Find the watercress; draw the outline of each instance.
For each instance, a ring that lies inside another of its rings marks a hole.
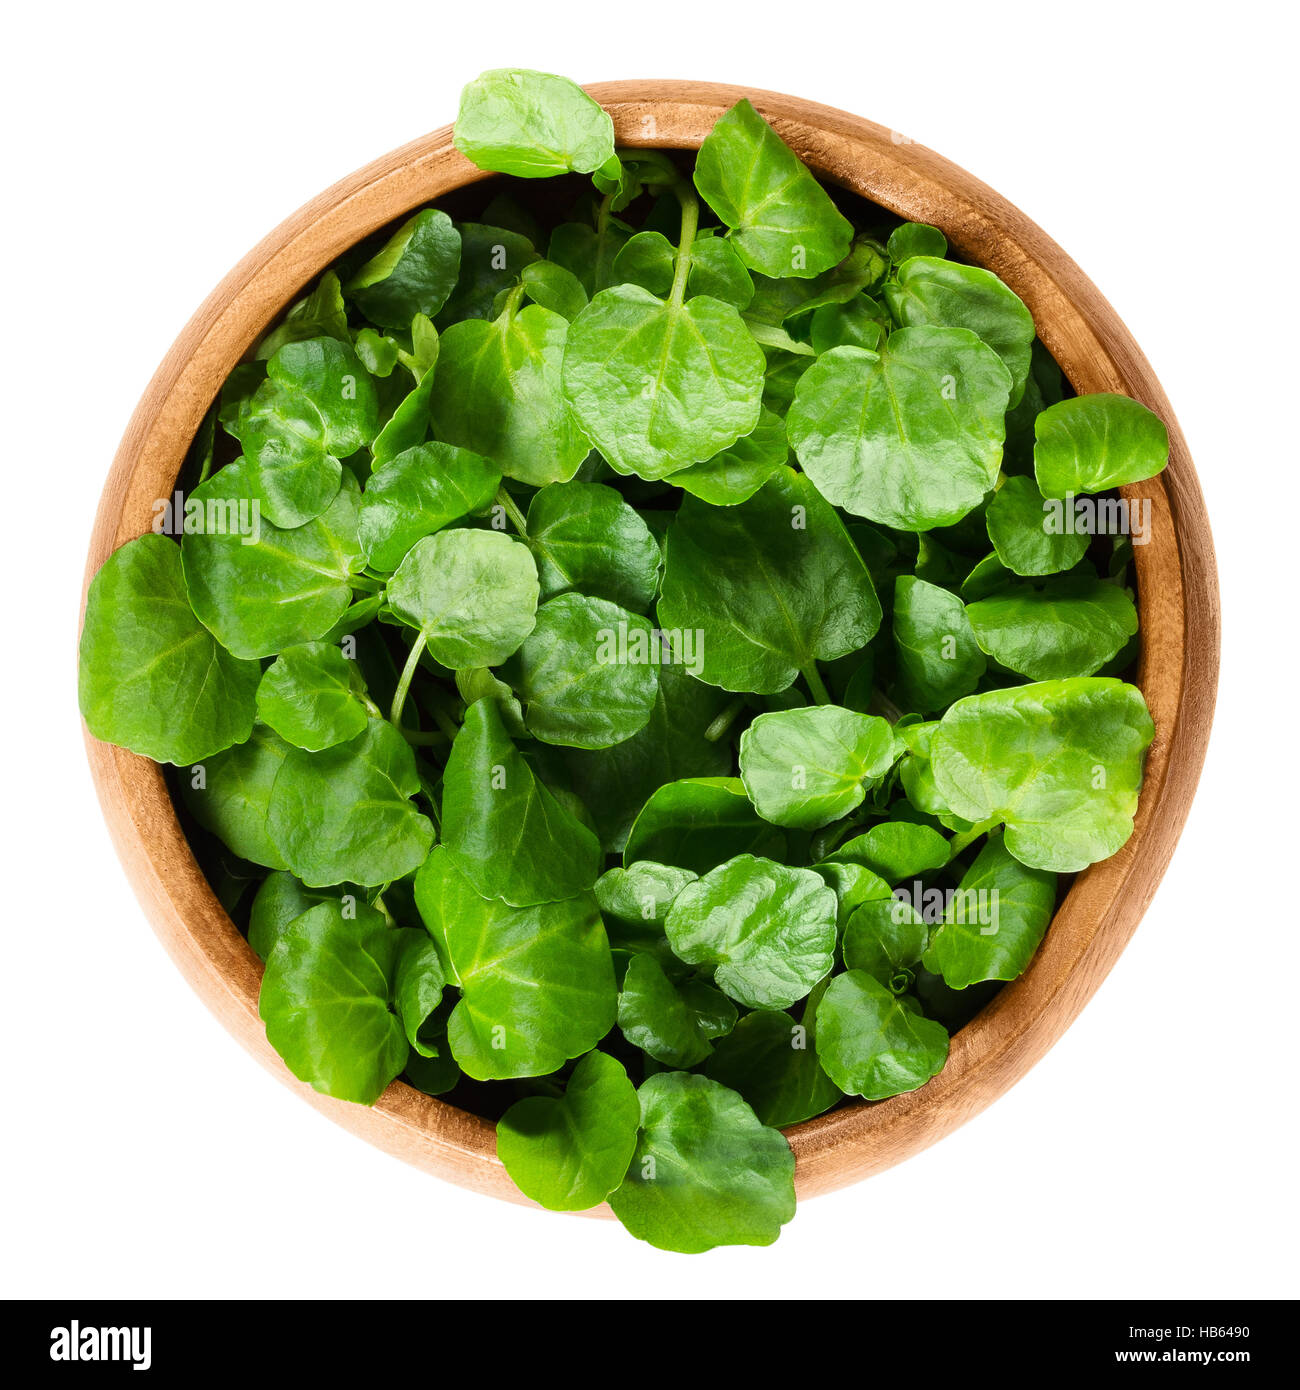
[[[608,1203],[632,1235],[672,1252],[771,1242],[794,1213],[793,1154],[779,1127],[922,1088],[945,1065],[951,1033],[1035,960],[1068,875],[1118,851],[1131,835],[1153,725],[1140,691],[1123,679],[1137,655],[1135,543],[1073,522],[1090,511],[1113,518],[1168,458],[1166,427],[1136,400],[1072,394],[1013,289],[953,253],[939,228],[905,223],[819,180],[748,100],[723,115],[696,155],[619,147],[610,115],[566,78],[514,69],[487,73],[464,91],[454,144],[491,179],[466,188],[454,208],[420,207],[338,258],[230,374],[180,479],[182,515],[115,550],[91,583],[81,644],[79,701],[91,734],[165,764],[197,856],[265,968],[259,1005],[269,1039],[297,1078],[331,1097],[372,1104],[395,1079],[497,1117],[498,1155],[523,1193],[555,1211]]]

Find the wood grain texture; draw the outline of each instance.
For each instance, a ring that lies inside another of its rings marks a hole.
[[[853,1104],[789,1130],[801,1198],[830,1190],[894,1165],[955,1129],[1005,1092],[1054,1044],[1104,979],[1135,929],[1169,862],[1198,782],[1213,713],[1219,652],[1219,606],[1212,540],[1201,494],[1185,442],[1153,371],[1106,300],[1056,244],[997,193],[934,153],[862,118],[791,97],[727,86],[640,80],[588,88],[611,112],[620,144],[696,149],[719,115],[747,95],[797,153],[823,176],[907,218],[937,225],[961,256],[996,272],[1030,306],[1041,337],[1078,392],[1117,391],[1144,402],[1167,422],[1172,461],[1160,478],[1122,490],[1152,501],[1152,540],[1135,549],[1143,647],[1138,678],[1156,725],[1133,837],[1118,855],[1078,876],[1029,970],[956,1035],[945,1070],[919,1091],[881,1102]],[[86,583],[115,548],[150,529],[154,499],[169,496],[192,438],[225,376],[278,313],[341,252],[410,209],[485,177],[454,150],[447,127],[389,154],[320,195],[263,240],[211,294],[166,356],[131,420],[105,485],[87,560]],[[181,831],[159,769],[149,761],[86,736],[89,760],[110,831],[141,904],[172,959],[207,1005],[252,1054],[321,1112],[388,1152],[463,1186],[524,1203],[496,1158],[493,1125],[395,1082],[372,1109],[326,1099],[293,1079],[267,1043],[256,1012],[261,965],[212,894]]]

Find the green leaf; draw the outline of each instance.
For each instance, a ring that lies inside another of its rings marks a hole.
[[[784,419],[764,406],[754,430],[711,458],[675,472],[671,477],[672,484],[713,505],[728,506],[747,501],[767,482],[787,460],[789,451]]]
[[[589,442],[568,408],[561,386],[561,365],[571,327],[560,315],[534,304],[513,312],[509,309],[493,322],[473,318],[453,325],[442,333],[436,381],[431,404],[434,436],[485,456],[507,476],[537,487],[571,478],[589,453]]]
[[[806,472],[827,500],[853,513],[904,531],[922,531],[956,522],[979,504],[995,482],[1000,464],[1010,376],[996,354],[967,329],[940,327],[920,327],[895,330],[877,353],[854,347],[839,347],[822,355],[801,377],[786,421],[790,440]]]
[[[841,346],[854,346],[873,351],[877,351],[888,328],[887,313],[879,303],[864,294],[859,293],[843,303],[824,305],[813,313],[810,326],[810,341],[814,351],[820,354]]]
[[[849,251],[853,228],[812,174],[746,98],[741,100],[716,123],[698,151],[694,174],[696,189],[730,230],[729,238],[745,264],[770,277],[813,277],[837,264]]]
[[[341,895],[334,889],[309,889],[287,871],[277,870],[270,873],[259,887],[252,903],[247,936],[249,943],[259,958],[265,961],[284,930],[290,923],[314,906]]]
[[[433,826],[410,802],[420,787],[414,756],[408,744],[387,721],[371,718],[364,732],[350,741],[316,753],[294,748],[287,756],[272,791],[268,816],[269,835],[289,869],[309,887],[348,882],[377,887],[403,877],[423,862],[433,841]]]
[[[603,599],[568,592],[545,603],[536,610],[536,625],[502,670],[503,678],[513,686],[524,705],[526,726],[533,735],[547,743],[597,749],[622,742],[646,725],[653,709],[658,682],[650,625],[645,619]]]
[[[393,991],[394,1003],[411,1048],[422,1057],[436,1057],[440,1051],[430,1035],[437,1031],[433,1017],[441,1002],[446,982],[446,977],[436,945],[423,931],[401,931],[403,942],[397,958]]]
[[[324,425],[324,444],[329,453],[342,460],[371,442],[378,430],[378,399],[372,378],[362,365],[351,345],[328,336],[286,344],[266,364],[270,381],[308,401],[317,410]]]
[[[613,264],[618,252],[631,236],[631,230],[617,218],[612,216],[604,219],[597,228],[581,223],[564,223],[553,230],[548,247],[548,259],[568,270],[577,278],[589,297],[616,282]]]
[[[431,368],[423,373],[417,384],[401,401],[372,444],[372,467],[377,471],[409,449],[423,443],[428,433],[431,404],[435,375]]]
[[[512,1105],[497,1124],[497,1153],[512,1180],[526,1196],[553,1211],[584,1210],[599,1204],[622,1182],[636,1147],[641,1105],[621,1063],[598,1051],[588,1054],[577,1064],[561,1098],[530,1096]]]
[[[966,613],[979,646],[1003,666],[1035,681],[1092,675],[1116,656],[1138,629],[1137,611],[1125,589],[1087,573],[1079,572],[1054,577],[1038,584],[1015,584],[967,606]]]
[[[325,421],[317,407],[303,395],[272,379],[262,383],[230,427],[241,443],[249,491],[271,523],[290,529],[321,514],[338,495],[343,470],[340,461],[327,449]]]
[[[734,1092],[704,1077],[671,1071],[650,1077],[640,1086],[641,1126],[637,1147],[624,1182],[608,1199],[615,1214],[632,1235],[658,1248],[685,1253],[700,1253],[720,1245],[771,1245],[794,1213],[794,1157],[781,1131],[761,1125],[748,1105]]]
[[[742,853],[682,889],[673,903],[664,926],[673,951],[684,963],[713,966],[715,984],[727,994],[749,1008],[785,1008],[804,997],[831,968],[836,937],[837,903],[834,893],[814,870],[787,867],[768,859]]]
[[[634,954],[627,967],[618,1003],[618,1026],[628,1041],[671,1069],[687,1069],[704,1060],[712,1052],[711,1038],[730,1030],[736,1019],[736,1008],[725,996],[702,981],[690,982],[680,987],[671,982],[652,954]]]
[[[728,690],[773,693],[787,689],[799,673],[817,660],[831,660],[864,646],[878,629],[882,612],[867,570],[838,518],[807,478],[783,467],[750,500],[731,507],[717,508],[687,496],[668,534],[664,582],[657,616],[662,629],[702,631],[699,677]]]
[[[937,789],[953,812],[973,823],[1006,823],[1006,849],[1029,867],[1073,873],[1116,852],[1130,837],[1142,777],[1143,755],[1155,732],[1140,690],[1111,678],[1075,678],[990,692],[960,700],[946,713],[931,741],[932,768]]]
[[[521,908],[479,895],[444,847],[435,850],[417,874],[415,891],[418,908],[442,955],[450,981],[461,989],[461,998],[450,1016],[447,1041],[462,1070],[479,1081],[546,1075],[596,1046],[616,1021],[616,988],[608,941],[593,898],[589,893]]]
[[[539,260],[523,267],[522,281],[526,295],[537,304],[569,321],[573,320],[588,303],[588,295],[581,281],[568,269],[551,261]]]
[[[831,857],[812,866],[837,896],[837,929],[842,932],[852,914],[864,902],[891,896],[889,884],[875,872],[861,864],[836,857]]]
[[[268,834],[268,813],[274,784],[283,764],[292,749],[276,732],[258,723],[247,741],[206,759],[193,767],[181,784],[185,802],[199,823],[216,834],[235,854],[254,863],[274,869],[285,869],[286,862]]]
[[[729,240],[700,233],[690,247],[686,296],[707,295],[743,311],[754,296],[754,282]],[[613,273],[617,279],[639,286],[660,297],[668,297],[673,283],[677,250],[663,234],[657,231],[642,231],[627,240],[614,258]]]
[[[614,157],[614,135],[611,117],[573,82],[565,77],[521,69],[499,69],[486,72],[464,88],[454,129],[454,146],[479,168],[526,178],[544,177],[569,172],[592,173]]]
[[[546,486],[533,497],[527,513],[528,544],[536,559],[542,598],[547,599],[574,590],[640,613],[653,603],[658,587],[662,552],[639,513],[613,488],[598,483],[566,482]]]
[[[333,271],[326,271],[310,293],[291,307],[282,322],[265,337],[258,346],[256,356],[259,362],[269,359],[286,343],[324,336],[333,337],[345,343],[350,341],[346,310],[343,300],[339,278]],[[227,382],[228,386],[248,363],[235,368]]]
[[[787,836],[757,815],[739,777],[686,778],[663,785],[651,795],[632,826],[623,855],[626,867],[646,859],[704,873],[744,853],[783,854]]]
[[[496,665],[514,652],[531,631],[536,621],[538,589],[535,563],[526,547],[508,536],[494,531],[455,529],[424,537],[409,550],[386,589],[391,609],[401,620],[420,632],[433,659],[453,669]]]
[[[909,903],[896,897],[866,901],[856,909],[846,925],[843,940],[844,963],[849,970],[865,972],[897,994],[911,987],[914,971],[927,945],[927,924]]]
[[[462,730],[453,743],[444,776],[443,836],[449,856],[479,892],[522,907],[567,898],[589,890],[601,872],[600,848],[595,836],[542,785],[508,738],[495,700],[480,700],[468,706]]]
[[[976,640],[962,600],[947,590],[910,575],[899,575],[895,582],[893,624],[900,700],[905,708],[925,714],[944,709],[956,699],[974,692],[988,665]]]
[[[184,590],[180,548],[162,535],[148,534],[124,544],[109,557],[90,584],[81,640],[78,691],[80,710],[90,732],[97,738],[159,761],[185,765],[203,760],[250,737],[260,666],[226,652],[194,615]]]
[[[1033,480],[1022,476],[1011,476],[1006,478],[990,502],[986,512],[987,529],[999,560],[1006,569],[1023,576],[1047,575],[1071,569],[1082,559],[1088,548],[1090,538],[1086,532],[1072,533],[1049,529],[1050,516],[1041,493]]]
[[[367,707],[356,666],[335,646],[321,641],[287,648],[264,673],[257,694],[258,717],[290,744],[316,752],[356,737],[367,727]]]
[[[947,240],[940,230],[927,224],[907,222],[894,229],[888,240],[887,249],[890,260],[897,266],[914,256],[943,257],[947,251]]]
[[[962,878],[943,919],[933,933],[923,959],[927,969],[941,975],[952,989],[964,989],[983,980],[1015,980],[1028,966],[1052,918],[1056,896],[1056,874],[1023,865],[1010,854],[999,837],[991,838]]]
[[[903,821],[889,821],[874,826],[864,834],[847,841],[829,856],[830,861],[861,864],[890,884],[896,883],[940,869],[948,863],[951,852],[948,840],[932,827]]]
[[[1147,479],[1161,472],[1168,462],[1169,443],[1166,427],[1148,408],[1126,397],[1106,392],[1063,400],[1042,411],[1035,420],[1034,469],[1038,486],[1046,498],[1066,498],[1077,493],[1093,493]]]
[[[346,916],[340,903],[325,902],[309,910],[286,927],[268,957],[259,999],[259,1015],[266,1026],[268,1040],[297,1077],[325,1095],[371,1105],[405,1066],[409,1050],[400,1019],[390,1010],[397,955],[407,933],[390,928],[379,913],[363,905],[356,906],[354,919]]]
[[[813,831],[843,817],[863,802],[867,788],[880,780],[893,764],[896,755],[892,728],[886,720],[830,705],[759,714],[740,737],[739,769],[745,788],[760,815],[774,824]]]
[[[729,1036],[719,1042],[704,1068],[709,1078],[739,1093],[763,1124],[778,1127],[793,1125],[822,1114],[840,1101],[842,1093],[822,1069],[809,1028],[781,1011],[758,1010],[743,1017]]]
[[[501,473],[491,462],[473,452],[440,442],[428,442],[407,449],[378,467],[367,484],[359,506],[358,534],[369,563],[379,570],[395,570],[416,541],[490,505],[500,485]]]
[[[703,295],[682,303],[661,299],[635,285],[624,284],[598,293],[570,327],[562,374],[564,392],[583,431],[616,471],[655,480],[713,456],[756,428],[760,412],[765,359],[733,306]]]
[[[618,867],[608,870],[597,881],[594,892],[606,921],[642,934],[661,932],[669,907],[682,888],[698,876],[692,871],[649,861],[639,861],[626,868]]]
[[[942,1025],[923,1016],[913,998],[897,995],[865,971],[850,970],[832,980],[817,1009],[816,1047],[823,1067],[841,1091],[875,1101],[917,1089],[942,1069],[948,1055],[949,1035]]]
[[[990,271],[977,267],[958,264],[935,256],[917,255],[897,267],[894,280],[885,285],[885,297],[900,327],[944,327],[970,330],[999,355],[1013,379],[1008,404],[1014,407],[1023,393],[1030,366],[1031,346],[1035,336],[1033,317],[1018,296]]]
[[[285,648],[322,638],[347,610],[352,594],[350,582],[365,562],[357,537],[358,489],[348,476],[326,512],[300,526],[284,530],[262,519],[253,539],[230,520],[245,514],[252,501],[244,464],[236,462],[219,470],[191,494],[191,501],[202,503],[209,517],[215,513],[227,519],[224,529],[186,535],[180,551],[190,603],[199,619],[228,650],[247,658],[274,655]]]
[[[444,305],[458,280],[462,241],[450,218],[440,210],[424,209],[404,223],[379,252],[359,269],[347,286],[350,296],[370,321],[388,329],[407,329],[418,313],[432,319]]]

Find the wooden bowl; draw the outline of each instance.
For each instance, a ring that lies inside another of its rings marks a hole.
[[[1183,438],[1151,368],[1106,300],[1056,244],[997,193],[930,151],[859,117],[795,98],[734,87],[667,81],[634,81],[597,85],[590,92],[610,110],[620,145],[696,149],[723,111],[748,95],[803,160],[825,178],[907,218],[937,225],[962,257],[996,272],[1030,307],[1040,336],[1078,392],[1118,391],[1145,403],[1169,426],[1172,459],[1162,476],[1124,492],[1152,499],[1152,540],[1135,550],[1143,644],[1138,679],[1156,724],[1133,836],[1121,852],[1077,877],[1029,969],[954,1036],[946,1068],[922,1089],[880,1102],[852,1104],[789,1129],[800,1197],[825,1192],[887,1168],[943,1137],[994,1101],[1046,1053],[1101,983],[1130,938],[1168,864],[1194,794],[1209,734],[1217,679],[1219,614],[1213,547],[1201,493]],[[224,378],[282,309],[340,253],[409,210],[486,177],[454,150],[449,126],[389,154],[321,194],[262,241],[209,296],[168,353],[131,419],[103,492],[88,556],[87,583],[114,549],[151,528],[154,499],[170,496],[190,442]],[[164,946],[198,995],[252,1054],[317,1109],[384,1150],[462,1186],[523,1202],[496,1157],[493,1123],[394,1082],[372,1109],[324,1098],[295,1080],[269,1046],[256,1013],[261,964],[213,895],[181,830],[161,772],[150,760],[87,737],[90,762],[105,816],[133,887]]]

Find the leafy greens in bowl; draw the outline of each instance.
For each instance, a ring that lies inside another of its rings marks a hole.
[[[950,1033],[1029,963],[1052,917],[1059,876],[1111,855],[1128,839],[1152,726],[1139,690],[1121,680],[1136,650],[1130,539],[1077,524],[1097,495],[1158,473],[1169,448],[1161,421],[1125,396],[1070,397],[1022,302],[989,272],[951,260],[941,232],[836,202],[747,101],[722,117],[690,168],[659,151],[616,151],[609,116],[564,78],[514,71],[487,74],[465,91],[456,144],[481,167],[505,175],[477,219],[422,208],[389,235],[340,258],[231,375],[194,447],[197,484],[156,530],[116,550],[91,585],[82,646],[81,707],[93,734],[175,767],[198,854],[266,966],[260,1006],[268,1037],[294,1074],[329,1096],[370,1104],[394,1078],[498,1115],[498,1154],[523,1192],[555,1210],[609,1204],[633,1234],[669,1250],[770,1243],[793,1212],[793,1156],[780,1130],[858,1096],[872,1101],[918,1088],[944,1066]],[[518,180],[552,176],[574,204],[558,212]]]

